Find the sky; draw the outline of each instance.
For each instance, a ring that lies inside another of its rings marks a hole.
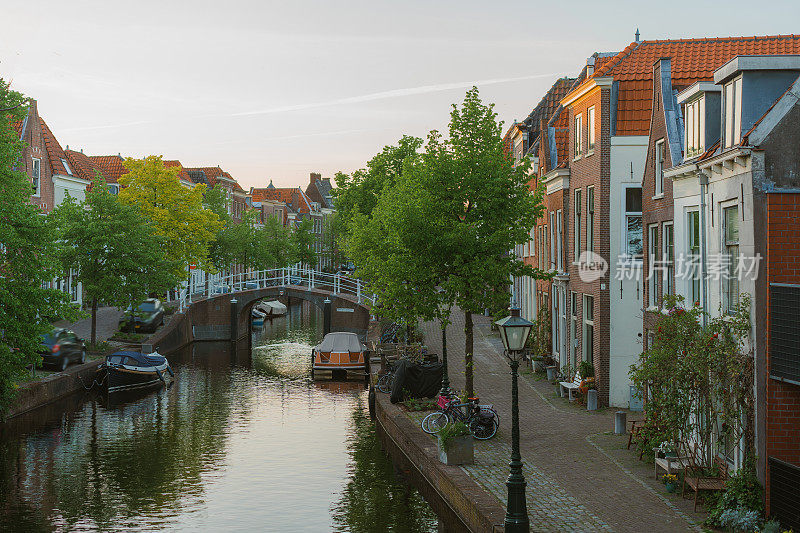
[[[332,1],[205,0],[69,1],[7,0],[0,7],[3,29],[0,39],[0,77],[13,83],[13,88],[38,100],[39,111],[62,145],[93,155],[120,154],[135,157],[156,154],[181,161],[184,166],[222,166],[244,186],[305,186],[312,171],[327,177],[361,168],[379,149],[406,134],[424,137],[431,129],[446,130],[451,104],[461,101],[467,88],[477,84],[485,101],[495,103],[499,119],[507,124],[525,118],[558,76],[576,75],[593,52],[620,51],[631,42],[638,27],[643,39],[786,34],[800,32],[800,1],[747,2],[730,0],[721,8],[717,2],[584,2],[404,0]]]

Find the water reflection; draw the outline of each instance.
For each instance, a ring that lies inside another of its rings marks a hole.
[[[0,531],[144,531],[161,530],[184,531],[435,531],[436,518],[418,494],[395,479],[391,464],[380,450],[365,409],[366,394],[363,382],[314,382],[309,379],[311,346],[321,338],[321,322],[313,307],[291,305],[289,314],[254,334],[252,352],[232,353],[228,343],[199,343],[169,357],[177,377],[172,388],[111,398],[77,396],[0,426]]]

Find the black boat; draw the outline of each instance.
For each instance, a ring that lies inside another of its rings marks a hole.
[[[164,385],[173,378],[174,374],[166,358],[156,352],[145,354],[134,351],[119,351],[107,356],[102,369],[106,372],[105,380],[108,392],[145,388]]]

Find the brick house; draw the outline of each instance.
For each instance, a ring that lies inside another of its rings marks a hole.
[[[595,54],[587,63],[586,77],[561,102],[569,112],[570,188],[571,228],[566,239],[574,258],[588,257],[587,216],[577,214],[586,213],[589,196],[594,200],[595,220],[592,229],[596,247],[593,251],[609,266],[607,272],[598,279],[585,280],[586,261],[572,261],[568,271],[570,296],[578,305],[577,315],[586,322],[591,316],[592,335],[591,342],[585,335],[577,335],[578,352],[593,361],[601,400],[609,405],[626,407],[638,400],[631,388],[627,372],[643,348],[642,331],[630,327],[631,320],[644,322],[646,285],[643,274],[646,239],[644,228],[645,204],[642,197],[642,178],[651,141],[651,119],[655,102],[653,85],[654,63],[661,58],[670,58],[669,68],[674,87],[682,88],[699,79],[709,79],[715,68],[739,53],[757,53],[764,48],[776,53],[793,53],[797,37],[770,37],[635,41],[618,54]],[[660,210],[653,223],[662,224],[668,216],[653,197],[647,207]],[[664,151],[666,158],[674,147],[665,141]],[[680,233],[676,226],[673,232],[676,248]]]
[[[714,314],[734,311],[741,293],[752,295],[751,320],[753,327],[749,349],[754,355],[755,437],[759,477],[766,483],[768,511],[792,527],[800,524],[796,492],[791,480],[800,480],[800,346],[796,304],[800,297],[800,279],[796,200],[800,184],[800,156],[794,148],[800,138],[800,58],[796,55],[739,55],[726,62],[713,72],[713,82],[697,82],[676,95],[685,117],[683,151],[690,155],[664,173],[665,180],[671,180],[676,259],[682,255],[699,257],[700,275],[675,277],[675,291]],[[742,443],[720,437],[716,441],[717,453],[737,468],[742,462]],[[711,130],[717,139],[697,133]],[[659,242],[654,231],[654,251]],[[791,39],[800,47],[800,37]]]
[[[194,184],[205,184],[209,189],[218,186],[222,187],[226,192],[228,203],[228,212],[235,221],[241,221],[244,211],[251,206],[251,201],[248,200],[248,194],[229,173],[217,166],[215,167],[183,167],[184,170]]]

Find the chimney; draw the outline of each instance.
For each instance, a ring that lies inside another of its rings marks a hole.
[[[637,27],[635,34],[635,42],[640,42],[640,32],[638,28]]]
[[[321,181],[321,174],[319,173],[312,173],[314,172],[310,173],[310,180],[309,184],[312,185],[317,181]]]
[[[67,151],[71,150],[69,149],[69,145],[66,145],[66,151]]]
[[[587,77],[592,76],[594,72],[595,66],[595,55],[593,55],[586,59],[586,73]]]

